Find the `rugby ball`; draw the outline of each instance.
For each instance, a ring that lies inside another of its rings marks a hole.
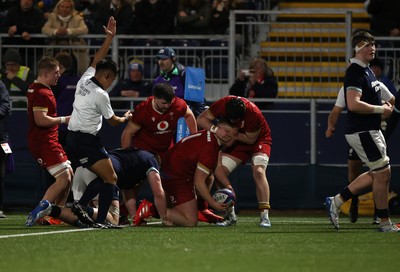
[[[235,201],[235,197],[234,193],[230,190],[225,188],[226,189],[220,189],[215,192],[213,196],[214,200],[219,203],[224,203],[229,205],[230,206],[234,205]]]

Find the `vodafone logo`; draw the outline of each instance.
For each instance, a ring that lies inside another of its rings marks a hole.
[[[163,131],[167,130],[169,126],[168,122],[164,121],[161,122],[157,124],[157,129],[161,131]]]

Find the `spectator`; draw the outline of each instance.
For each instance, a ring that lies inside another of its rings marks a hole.
[[[135,34],[160,35],[169,35],[174,34],[175,28],[175,17],[177,10],[176,1],[172,0],[143,0],[135,3],[135,16],[133,29]],[[161,24],[158,22],[162,22]]]
[[[118,23],[117,34],[129,34],[133,31],[131,30],[133,19],[134,13],[130,4],[128,4],[126,0],[109,0],[103,1],[99,4],[98,8],[94,11],[93,16],[94,32],[98,34],[103,34],[103,26],[106,25],[110,16],[113,16]]]
[[[60,52],[54,57],[59,63],[60,73],[61,75],[56,86],[53,87],[53,92],[55,96],[57,104],[57,109],[58,115],[65,116],[71,115],[73,109],[73,105],[77,83],[81,77],[77,75],[72,71],[73,62],[72,58],[70,54],[66,52]],[[66,147],[67,124],[59,124],[59,133],[58,137],[60,144],[64,147]]]
[[[109,96],[120,97],[147,97],[151,95],[152,89],[152,84],[148,82],[143,80],[143,62],[136,60],[132,60],[128,66],[129,78],[120,80],[110,93]],[[129,102],[127,104],[130,108]]]
[[[166,47],[159,50],[156,56],[157,61],[160,69],[160,75],[154,80],[153,85],[154,86],[159,83],[167,82],[173,86],[176,96],[183,99],[184,97],[185,75],[185,67],[176,60],[176,55],[174,50],[170,47]],[[205,108],[205,102],[196,102],[185,100],[190,107],[196,118]]]
[[[211,34],[210,22],[211,18],[211,7],[210,3],[206,0],[179,0],[178,10],[177,17],[177,25],[179,34]]]
[[[241,0],[216,0],[212,2],[212,14],[210,24],[212,30],[214,34],[229,34],[227,32],[229,25],[229,18],[230,10],[239,9],[244,9],[243,5]]]
[[[10,112],[10,104],[8,91],[2,81],[0,79],[0,143],[8,143],[8,134],[6,130],[6,118]],[[5,218],[3,202],[4,190],[4,177],[6,170],[7,161],[10,153],[6,153],[6,148],[1,148],[0,151],[0,218]]]
[[[371,16],[371,23],[370,25],[371,33],[376,36],[400,36],[400,20],[399,16],[400,10],[400,1],[396,0],[368,0],[366,7],[367,11]]]
[[[392,81],[383,73],[384,71],[384,66],[383,62],[379,59],[375,57],[370,63],[369,65],[371,70],[374,72],[376,78],[384,84],[394,96],[395,94],[396,96],[397,90]]]
[[[42,33],[47,35],[52,38],[51,44],[58,45],[66,45],[67,47],[71,46],[79,46],[86,45],[84,39],[77,37],[88,33],[88,28],[85,23],[83,17],[79,15],[75,9],[73,0],[60,0],[57,4],[53,12],[49,16],[47,21],[42,29]],[[89,59],[88,50],[83,48],[84,49],[73,49],[72,51],[78,63],[78,73],[83,74],[89,64]]]
[[[22,65],[22,59],[20,53],[15,49],[8,49],[5,54],[4,59],[4,67],[1,71],[0,79],[2,80],[5,85],[11,96],[25,96],[29,86],[34,80],[35,76],[33,72],[29,67]]]
[[[39,45],[43,44],[43,38],[32,38],[30,34],[40,34],[42,27],[46,21],[43,12],[33,5],[34,0],[20,0],[18,5],[11,7],[3,20],[1,30],[2,33],[7,33],[10,38],[4,40],[5,44],[19,45],[19,44],[32,46],[33,44]],[[32,67],[36,66],[36,60],[33,56],[39,57],[34,54],[36,48],[33,48],[21,53],[23,58],[27,60],[26,62],[27,66]],[[21,38],[13,37],[16,35],[21,35]]]
[[[276,98],[278,91],[278,85],[277,80],[272,70],[264,59],[260,58],[254,58],[251,62],[248,70],[241,70],[238,72],[238,76],[235,82],[232,86],[229,91],[231,95],[241,96],[249,98]],[[270,102],[260,106],[260,108],[268,108],[273,104]]]

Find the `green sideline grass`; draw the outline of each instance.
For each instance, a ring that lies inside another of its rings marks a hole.
[[[398,271],[400,264],[400,233],[378,233],[375,226],[371,225],[371,217],[360,218],[357,223],[351,224],[346,217],[342,216],[341,229],[335,232],[325,216],[303,216],[298,214],[290,216],[284,214],[277,216],[271,216],[273,228],[263,229],[258,226],[258,216],[239,215],[239,222],[235,227],[221,228],[202,223],[196,228],[167,228],[157,225],[142,227],[128,227],[121,230],[87,230],[76,232],[61,232],[76,229],[66,226],[36,226],[29,228],[24,226],[26,215],[16,214],[10,215],[5,219],[0,219],[0,270],[4,272],[33,271],[81,272],[145,271],[239,271],[243,272],[264,271],[347,271]],[[29,236],[16,236],[48,232],[52,234]]]

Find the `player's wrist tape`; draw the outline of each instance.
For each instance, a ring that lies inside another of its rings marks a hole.
[[[60,119],[60,124],[65,124],[66,122],[66,118],[63,116],[61,116]]]
[[[382,106],[374,106],[373,109],[373,113],[376,114],[382,114],[384,111],[384,107]]]
[[[215,125],[212,125],[210,129],[210,132],[215,133],[216,133],[216,132],[218,129],[219,128]]]

